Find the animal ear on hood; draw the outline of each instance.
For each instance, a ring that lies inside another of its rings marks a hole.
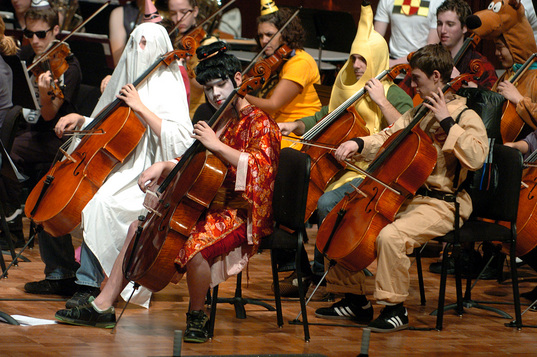
[[[516,11],[520,6],[521,4],[520,0],[509,0],[508,4],[514,8]]]

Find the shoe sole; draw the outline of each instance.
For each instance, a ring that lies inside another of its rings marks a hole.
[[[183,340],[184,342],[191,343],[204,343],[208,341],[208,337],[207,339],[199,338],[190,338],[184,337]]]
[[[116,323],[97,323],[94,325],[81,320],[76,320],[66,319],[64,318],[59,316],[55,316],[56,319],[62,323],[64,323],[72,325],[90,327],[94,327],[101,328],[110,329],[115,327]]]
[[[339,316],[323,315],[315,313],[315,316],[323,319],[334,320],[350,320],[355,321],[355,319],[349,316]]]
[[[373,327],[368,327],[372,332],[381,333],[387,333],[394,332],[402,330],[408,329],[408,324],[404,324],[406,325],[399,326],[391,329],[384,329]]]

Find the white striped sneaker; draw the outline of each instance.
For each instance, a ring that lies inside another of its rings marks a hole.
[[[381,312],[378,318],[371,322],[368,326],[373,332],[393,332],[409,328],[408,327],[408,314],[407,310],[403,305],[403,303],[392,306],[386,306]]]
[[[362,323],[367,323],[371,321],[373,317],[373,308],[370,302],[363,306],[356,305],[347,300],[348,299],[343,298],[343,299],[335,303],[331,307],[320,308],[315,311],[315,315],[318,317],[328,319],[344,319],[356,321]]]

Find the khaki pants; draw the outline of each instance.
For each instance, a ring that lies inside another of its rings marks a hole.
[[[410,280],[409,274],[410,260],[407,255],[413,252],[415,248],[436,237],[444,235],[454,228],[454,204],[428,197],[417,196],[402,207],[396,216],[394,222],[384,227],[380,232],[376,240],[377,258],[377,266],[374,299],[391,303],[399,303],[404,301],[408,295]],[[327,276],[327,290],[336,293],[351,293],[361,295],[365,295],[364,278],[364,272],[351,272],[336,264],[329,272]],[[471,204],[467,195],[458,198],[461,203],[461,222],[468,217],[471,210]]]

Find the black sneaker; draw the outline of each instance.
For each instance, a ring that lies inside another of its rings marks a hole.
[[[54,280],[50,280],[46,279],[41,281],[27,283],[24,285],[24,289],[27,293],[34,294],[60,295],[63,296],[72,296],[77,290],[77,286],[75,283],[75,278],[67,278],[69,279]]]
[[[200,343],[206,342],[208,339],[208,324],[209,318],[202,309],[201,310],[193,311],[187,313],[187,325],[183,339],[185,342]]]
[[[326,319],[341,319],[352,320],[361,323],[368,323],[372,320],[373,316],[373,308],[370,302],[363,306],[356,305],[345,299],[344,297],[343,299],[335,303],[329,307],[324,308],[320,308],[315,311],[315,316]]]
[[[91,297],[89,302],[87,305],[65,310],[56,311],[55,318],[61,322],[74,325],[95,327],[102,328],[113,328],[116,323],[115,311],[113,306],[102,312],[97,311],[94,307],[92,303],[95,298]]]
[[[89,303],[89,298],[92,297],[94,298],[98,296],[100,292],[100,289],[95,287],[81,285],[77,285],[78,289],[72,297],[67,301],[65,305],[67,309],[71,309],[79,306],[83,306]]]
[[[408,327],[408,314],[406,309],[403,305],[403,303],[392,306],[386,306],[381,312],[378,318],[371,322],[368,326],[373,332],[393,332],[409,328]]]

